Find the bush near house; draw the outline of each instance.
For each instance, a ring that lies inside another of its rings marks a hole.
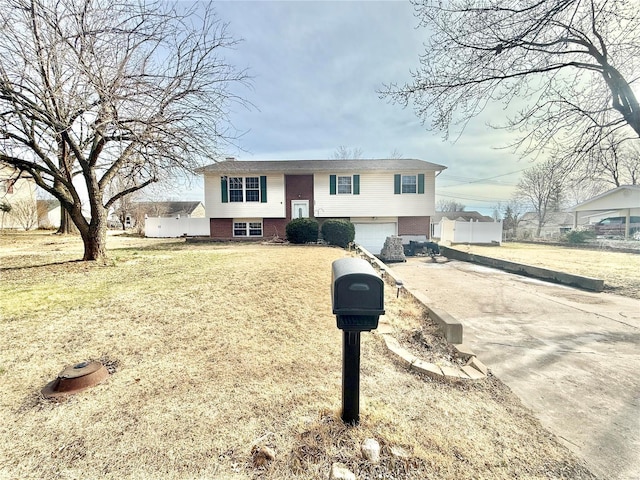
[[[286,237],[289,242],[296,244],[313,243],[317,242],[319,229],[318,222],[309,218],[299,218],[293,220],[286,225]]]
[[[584,231],[576,230],[572,230],[565,235],[564,240],[570,244],[582,244],[587,242],[585,241],[595,238],[595,233],[591,231],[583,230]]]
[[[338,219],[329,219],[323,223],[321,231],[323,238],[327,243],[345,248],[355,239],[355,227],[350,221]]]

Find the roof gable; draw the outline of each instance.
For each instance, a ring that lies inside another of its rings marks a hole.
[[[640,185],[623,185],[610,190],[594,197],[573,207],[571,211],[601,210],[605,210],[629,208],[640,208]]]

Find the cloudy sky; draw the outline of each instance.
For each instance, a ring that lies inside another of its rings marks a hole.
[[[306,159],[329,159],[338,146],[361,149],[365,158],[387,158],[395,151],[405,158],[417,158],[447,166],[436,182],[437,199],[454,199],[466,205],[466,209],[491,214],[496,204],[508,200],[522,170],[530,165],[507,150],[497,148],[509,142],[505,132],[489,129],[485,123],[503,113],[498,108],[472,123],[455,143],[443,140],[441,134],[426,131],[410,107],[406,109],[380,98],[378,92],[385,84],[409,82],[411,70],[416,68],[428,31],[416,28],[418,22],[408,1],[257,1],[229,1],[215,3],[220,19],[229,23],[230,35],[244,39],[235,50],[226,52],[227,59],[238,68],[247,68],[252,78],[252,88],[236,91],[256,107],[249,109],[235,107],[231,117],[235,128],[245,133],[238,141],[239,149],[230,149],[229,154],[241,160]],[[201,182],[194,182],[187,195],[191,199],[203,199]]]

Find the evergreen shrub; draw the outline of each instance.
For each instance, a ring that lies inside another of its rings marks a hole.
[[[289,242],[296,244],[314,243],[317,242],[319,229],[318,221],[308,218],[297,218],[288,223],[286,227],[286,237]]]
[[[350,221],[338,219],[329,219],[324,222],[321,229],[323,238],[327,243],[345,248],[355,239],[355,227]]]

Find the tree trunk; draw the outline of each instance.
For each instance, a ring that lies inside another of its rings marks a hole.
[[[106,258],[106,225],[101,227],[95,227],[94,225],[90,225],[86,234],[82,236],[84,247],[84,252],[83,261],[104,261]]]
[[[87,223],[86,219],[83,217],[81,206],[77,204],[69,214],[73,219],[83,241],[84,247],[83,261],[104,261],[107,257],[106,253],[107,213],[106,209],[100,205],[92,205],[92,211],[91,222]]]
[[[61,204],[61,216],[60,225],[56,233],[59,234],[65,234],[76,235],[80,232],[77,227],[73,221],[71,216],[64,207],[63,208]]]

